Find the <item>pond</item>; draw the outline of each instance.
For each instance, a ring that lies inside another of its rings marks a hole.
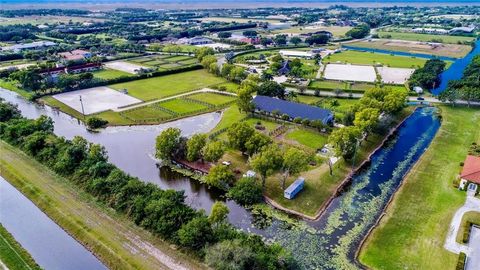
[[[289,224],[271,217],[262,221],[262,216],[254,215],[231,200],[226,202],[230,209],[229,221],[237,227],[263,236],[269,240],[277,242],[292,252],[299,262],[302,269],[323,268],[341,269],[354,264],[354,253],[364,235],[371,228],[405,175],[427,147],[438,129],[440,122],[433,108],[419,108],[399,127],[397,134],[392,138],[372,156],[372,162],[353,177],[351,185],[338,197],[332,203],[321,218],[314,222],[295,221]],[[153,157],[155,137],[164,129],[171,126],[179,127],[185,136],[198,132],[207,132],[217,124],[221,114],[211,113],[164,124],[152,126],[110,127],[99,133],[90,133],[75,119],[51,108],[26,101],[12,92],[0,89],[0,97],[16,104],[26,117],[35,118],[43,114],[51,117],[55,122],[55,133],[68,138],[79,135],[90,141],[104,145],[108,152],[111,162],[127,172],[144,180],[158,184],[161,188],[172,188],[178,190],[185,190],[188,204],[197,209],[205,209],[208,213],[214,200],[225,200],[218,192],[209,189],[195,181],[166,170],[158,170]]]
[[[0,176],[0,222],[13,236],[31,255],[40,266],[45,269],[63,269],[78,270],[89,269],[94,270],[107,269],[100,261],[79,243],[69,235],[38,208],[13,186]]]

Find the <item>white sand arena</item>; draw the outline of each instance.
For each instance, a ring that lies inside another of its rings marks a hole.
[[[81,96],[83,104],[85,115],[92,114],[120,107],[142,102],[141,100],[107,87],[95,87],[93,88],[85,89],[53,95],[54,98],[81,113],[82,113],[82,109],[80,101],[80,96]]]
[[[373,66],[349,65],[339,64],[328,64],[325,69],[324,76],[325,79],[347,81],[375,82],[376,76],[375,70]]]
[[[122,61],[115,61],[111,62],[108,62],[104,64],[106,67],[117,70],[127,72],[127,73],[136,74],[138,70],[142,69],[142,68],[146,69],[149,67],[146,67],[139,65]]]
[[[378,67],[377,70],[381,77],[383,83],[392,84],[404,84],[410,77],[414,71],[414,69],[402,68],[380,67]]]

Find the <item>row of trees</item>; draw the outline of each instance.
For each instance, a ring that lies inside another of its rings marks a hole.
[[[349,124],[351,125],[333,131],[329,137],[329,141],[335,148],[337,155],[342,157],[347,160],[354,158],[363,133],[364,138],[367,139],[369,134],[380,124],[380,114],[389,114],[394,115],[398,113],[404,108],[406,99],[408,95],[408,91],[401,89],[377,88],[373,88],[366,91],[358,104],[356,104],[348,114],[352,116]]]
[[[453,105],[459,99],[467,101],[468,105],[473,101],[480,101],[480,56],[478,55],[473,58],[471,63],[467,67],[464,72],[462,79],[450,81],[446,90],[439,95],[440,100],[445,101],[451,102]]]
[[[295,263],[292,257],[277,245],[266,245],[259,236],[248,235],[233,228],[226,220],[228,209],[223,203],[216,203],[209,217],[202,211],[197,211],[185,204],[184,193],[172,190],[162,190],[154,184],[142,182],[137,178],[128,175],[108,162],[107,153],[102,146],[87,142],[84,138],[76,137],[71,141],[53,134],[53,122],[50,118],[43,116],[35,120],[22,118],[18,109],[9,103],[0,100],[0,139],[20,148],[33,158],[50,168],[93,196],[100,202],[127,216],[138,225],[167,240],[204,258],[211,267],[219,269],[295,269]],[[235,255],[235,260],[230,259]]]

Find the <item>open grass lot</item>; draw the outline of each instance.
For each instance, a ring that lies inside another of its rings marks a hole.
[[[139,65],[144,66],[157,68],[158,70],[162,70],[171,69],[198,63],[197,59],[193,57],[184,55],[148,55],[150,56],[138,57],[140,58],[129,59],[128,62]]]
[[[222,130],[229,127],[234,123],[239,121],[246,117],[246,114],[241,113],[237,105],[233,105],[224,110],[222,117],[220,121],[215,128],[211,131],[212,133],[216,131]]]
[[[231,82],[227,82],[219,84],[212,88],[216,89],[220,89],[224,88],[225,91],[232,93],[237,93],[237,91],[239,87],[239,85],[235,83]]]
[[[456,58],[461,58],[470,52],[472,48],[468,45],[448,44],[442,44],[433,46],[422,42],[408,41],[395,40],[383,39],[374,39],[369,41],[361,41],[350,43],[349,42],[348,46],[353,46],[357,47],[379,49],[384,50],[405,52],[412,53],[418,53],[439,56],[451,57]]]
[[[379,30],[378,34],[380,38],[407,40],[416,41],[429,42],[433,41],[438,42],[457,44],[457,42],[469,42],[474,41],[474,37],[461,36],[441,35],[429,34],[425,34],[406,32],[381,31],[380,31]]]
[[[163,76],[139,80],[123,83],[111,85],[110,87],[118,90],[127,89],[129,94],[144,101],[158,99],[170,96],[188,92],[206,87],[211,86],[225,82],[224,78],[217,77],[204,70],[197,70],[186,72]]]
[[[311,81],[311,83],[309,85],[310,88],[325,89],[334,89],[347,90],[349,89],[349,85],[347,82],[330,80],[313,80],[315,81]]]
[[[172,99],[167,101],[156,104],[156,105],[174,112],[178,114],[185,114],[199,111],[208,109],[208,107],[202,104],[185,100],[183,99]]]
[[[480,214],[479,212],[469,211],[471,212],[466,212],[462,218],[461,224],[458,233],[456,237],[456,241],[459,243],[464,244],[463,242],[463,238],[464,234],[467,230],[470,230],[470,226],[471,224],[475,224],[480,226]]]
[[[334,37],[343,37],[351,28],[352,27],[344,26],[346,27],[340,26],[320,26],[316,27],[308,26],[303,26],[301,27],[293,27],[285,29],[277,30],[273,31],[273,33],[278,34],[282,34],[286,33],[293,34],[301,34],[312,33],[320,31],[328,31],[332,33]]]
[[[218,106],[231,102],[237,98],[235,96],[212,93],[206,92],[208,93],[202,93],[190,95],[189,94],[188,98],[208,103],[213,105]]]
[[[4,264],[8,269],[25,270],[39,270],[41,269],[30,255],[14,238],[0,223],[0,262]]]
[[[225,22],[229,23],[234,22],[240,23],[257,22],[263,22],[276,23],[280,22],[280,20],[272,19],[264,19],[244,18],[224,17],[206,17],[199,19],[203,22]]]
[[[312,150],[316,150],[321,148],[327,143],[328,137],[327,135],[324,135],[318,132],[306,129],[300,128],[302,129],[296,129],[292,131],[287,133],[285,137],[289,140],[292,140],[296,141],[301,144],[310,148],[312,148]]]
[[[337,62],[354,64],[371,65],[378,65],[378,64],[391,67],[410,68],[423,67],[427,59],[416,58],[412,57],[399,56],[395,56],[387,54],[376,53],[370,52],[350,51],[346,50],[348,51],[344,51],[330,55],[323,59],[323,63],[335,63]]]
[[[108,80],[111,79],[115,79],[121,77],[127,76],[131,76],[132,74],[125,72],[117,70],[105,68],[101,70],[93,72],[94,77],[96,78]]]
[[[465,202],[465,193],[457,190],[452,186],[452,182],[458,174],[461,168],[458,164],[464,160],[471,142],[480,142],[480,111],[475,109],[461,108],[456,108],[441,106],[443,120],[440,129],[430,146],[406,178],[403,185],[396,194],[383,219],[367,240],[360,254],[359,258],[362,263],[373,269],[454,269],[458,256],[445,250],[443,246],[453,214]]]
[[[204,266],[195,261],[192,257],[172,249],[170,245],[137,226],[123,216],[117,214],[111,209],[97,202],[88,194],[81,191],[67,180],[57,175],[17,149],[0,140],[0,174],[34,203],[53,220],[100,258],[110,269],[162,269],[167,268],[157,258],[169,256],[174,262],[181,263],[188,269],[203,269]]]
[[[354,104],[358,103],[358,99],[334,98],[319,97],[308,95],[298,95],[297,98],[299,102],[311,105],[318,106],[325,109],[328,109],[334,112],[336,118],[342,118],[345,112],[349,111]]]

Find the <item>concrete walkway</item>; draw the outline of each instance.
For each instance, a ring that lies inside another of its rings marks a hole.
[[[466,245],[456,242],[456,237],[458,233],[461,224],[462,218],[466,212],[474,211],[480,213],[480,199],[476,198],[472,196],[467,196],[466,202],[462,207],[458,209],[453,218],[451,222],[450,226],[444,246],[444,248],[451,252],[458,254],[463,251],[469,258],[469,255],[472,251],[474,245],[470,244],[471,245]],[[476,245],[475,244],[476,248],[480,248],[480,245]],[[474,253],[480,253],[477,249]]]
[[[224,91],[221,91],[208,88],[205,88],[201,89],[173,96],[172,96],[166,98],[154,100],[130,106],[113,109],[113,111],[118,112],[120,112],[128,110],[145,106],[163,101],[169,100],[177,98],[194,94],[199,93],[209,93],[207,92],[213,93],[217,93],[226,95],[237,96],[236,94]]]

